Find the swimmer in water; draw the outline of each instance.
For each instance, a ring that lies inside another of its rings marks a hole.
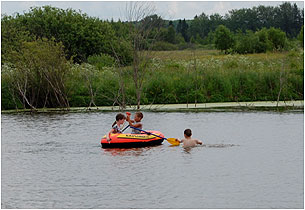
[[[185,138],[181,140],[177,139],[180,143],[183,143],[183,147],[186,148],[194,147],[198,144],[202,145],[203,144],[202,141],[195,139],[192,138],[191,135],[192,137],[192,133],[191,129],[186,129],[184,132],[184,136]]]

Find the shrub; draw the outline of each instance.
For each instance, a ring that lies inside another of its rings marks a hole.
[[[234,51],[240,54],[254,53],[257,52],[257,51],[259,47],[259,37],[255,35],[252,31],[247,31],[246,34],[241,34],[241,33],[236,36],[236,43],[234,47]]]
[[[218,26],[215,32],[215,44],[216,48],[222,51],[228,52],[226,51],[233,47],[234,43],[233,35],[228,28],[223,25],[219,25],[221,26]]]
[[[258,37],[259,39],[259,43],[257,47],[258,47],[256,51],[260,53],[261,53],[273,50],[272,47],[272,43],[268,38],[268,30],[265,28],[264,28],[260,30],[255,33]]]
[[[9,85],[13,91],[19,95],[15,97],[20,99],[25,107],[34,109],[44,107],[69,107],[65,84],[67,80],[67,75],[70,69],[70,63],[66,60],[62,43],[57,43],[53,40],[41,39],[31,42],[23,42],[21,47],[20,52],[13,52],[11,57],[12,69],[7,75],[13,79]]]
[[[115,59],[109,55],[107,54],[103,54],[103,53],[99,55],[93,55],[88,57],[88,63],[95,66],[99,69],[101,69],[106,66],[109,67],[113,66],[115,63]]]
[[[171,51],[176,50],[179,48],[175,45],[167,42],[161,41],[156,42],[153,46],[152,49],[152,50],[157,51]]]
[[[278,50],[282,50],[284,48],[286,41],[286,36],[285,32],[284,32],[279,29],[276,29],[272,27],[268,30],[268,38],[271,42],[273,47],[273,49]]]

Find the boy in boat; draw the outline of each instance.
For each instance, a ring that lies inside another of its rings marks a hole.
[[[181,140],[177,139],[177,141],[180,141],[178,142],[183,143],[183,147],[186,148],[193,147],[197,145],[198,144],[202,145],[202,141],[195,139],[192,138],[191,135],[192,137],[192,133],[191,129],[186,129],[184,132],[184,136],[185,138]]]
[[[118,133],[122,133],[122,129],[121,127],[124,123],[126,118],[124,114],[123,114],[120,113],[116,115],[116,121],[112,124],[112,128],[109,132],[107,136],[107,140],[110,144],[111,139],[110,136],[112,134]]]
[[[143,125],[141,122],[141,121],[143,118],[143,114],[140,112],[136,112],[134,118],[134,120],[131,120],[130,118],[130,114],[127,115],[127,119],[126,119],[129,123],[130,126],[133,127],[137,128],[142,129]],[[132,132],[130,133],[135,134],[139,134],[142,132],[136,129],[132,128]]]

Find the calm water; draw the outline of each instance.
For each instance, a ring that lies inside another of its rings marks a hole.
[[[12,115],[2,114],[1,124],[2,174],[1,179],[2,189],[1,196],[2,208],[150,208],[297,208],[304,208],[304,112],[294,113],[256,112],[238,112],[164,113],[144,112],[144,129],[160,130],[167,137],[182,137],[185,128],[192,128],[194,137],[201,139],[206,144],[187,151],[180,147],[171,147],[166,141],[161,146],[133,149],[101,149],[99,140],[109,129],[114,120],[116,113],[81,113],[59,114],[18,114]]]

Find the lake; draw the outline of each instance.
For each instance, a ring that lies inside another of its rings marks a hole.
[[[2,168],[1,182],[1,208],[96,208],[100,209],[105,208],[148,208],[152,209],[183,208],[304,208],[304,114],[302,110],[283,112],[263,111],[231,112],[144,112],[143,128],[147,130],[159,130],[167,137],[182,138],[184,129],[191,128],[193,132],[193,137],[203,141],[205,145],[186,150],[181,146],[172,147],[166,140],[161,146],[124,149],[102,149],[100,143],[101,137],[109,131],[117,113],[113,112],[74,113],[60,114],[1,114],[1,147]]]

